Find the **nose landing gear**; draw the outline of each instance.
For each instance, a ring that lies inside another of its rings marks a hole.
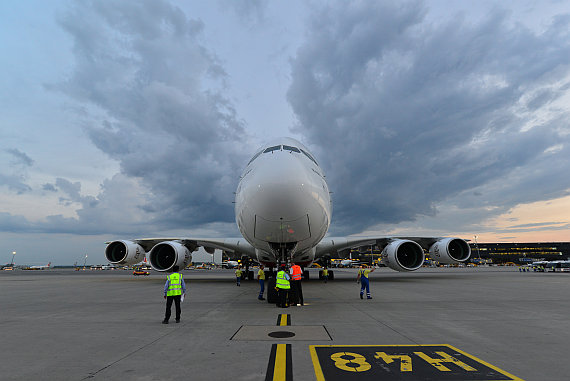
[[[278,297],[275,285],[276,283],[276,274],[284,263],[289,268],[291,256],[295,251],[297,245],[297,241],[292,243],[270,243],[270,247],[274,253],[277,260],[277,268],[274,273],[273,268],[270,269],[269,274],[270,274],[267,281],[267,302],[274,304],[278,302]]]

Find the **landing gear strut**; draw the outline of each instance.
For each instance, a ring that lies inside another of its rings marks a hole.
[[[276,255],[277,264],[277,268],[274,272],[272,267],[270,269],[267,281],[267,302],[274,304],[278,302],[278,295],[275,289],[276,281],[276,275],[280,268],[282,264],[289,265],[290,252],[291,254],[293,252],[297,244],[295,243],[271,243],[270,245]]]
[[[243,279],[251,280],[255,279],[254,276],[253,271],[251,271],[249,270],[250,264],[250,258],[247,256],[242,256],[241,261],[242,264],[244,264],[245,268]]]

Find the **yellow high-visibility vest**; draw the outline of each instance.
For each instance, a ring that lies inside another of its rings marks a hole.
[[[285,271],[282,270],[278,272],[276,278],[276,286],[277,288],[286,289],[290,289],[290,284],[289,280],[286,279],[285,275]]]
[[[361,274],[361,278],[362,277],[368,278],[370,271],[369,269],[360,269],[359,272]]]
[[[168,276],[169,282],[169,286],[167,292],[167,296],[171,296],[182,295],[182,275],[178,273],[173,273],[169,275]]]

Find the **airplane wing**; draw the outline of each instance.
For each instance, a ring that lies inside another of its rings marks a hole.
[[[126,265],[132,265],[141,262],[148,255],[148,261],[155,270],[160,271],[167,271],[171,269],[176,265],[182,268],[186,267],[191,261],[192,256],[191,253],[195,251],[200,247],[204,247],[206,251],[212,254],[215,249],[220,249],[228,253],[232,253],[236,256],[245,255],[255,258],[255,249],[246,241],[242,238],[229,238],[221,239],[199,238],[142,238],[144,239],[123,240],[108,242],[105,251],[105,255],[108,261],[113,264]]]
[[[242,254],[255,257],[255,250],[244,238],[228,238],[222,239],[200,238],[144,238],[142,239],[136,239],[132,241],[138,244],[147,252],[148,252],[155,246],[160,243],[167,242],[177,242],[181,244],[191,252],[195,251],[200,247],[204,247],[209,252],[218,249],[228,252],[232,252],[238,254]]]
[[[355,249],[359,247],[373,245],[377,246],[379,250],[383,250],[389,243],[395,240],[410,240],[417,243],[426,250],[429,250],[430,246],[444,238],[428,237],[368,237],[357,236],[353,237],[335,237],[325,238],[316,246],[316,257],[326,254],[338,253],[347,249]]]
[[[366,237],[331,237],[323,239],[316,247],[315,257],[329,255],[339,257],[345,257],[349,249],[372,245],[377,246],[382,252],[381,259],[384,264],[397,271],[412,271],[418,269],[423,264],[425,257],[425,251],[429,251],[431,258],[441,263],[463,263],[469,259],[471,251],[467,241],[459,238],[441,237]]]

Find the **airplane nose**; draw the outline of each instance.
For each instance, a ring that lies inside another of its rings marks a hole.
[[[254,233],[255,238],[267,242],[297,242],[305,240],[311,237],[311,217],[323,214],[318,203],[318,193],[314,191],[315,180],[310,168],[288,153],[281,152],[278,160],[268,160],[254,169],[247,180],[248,188],[247,192],[249,200],[253,201],[248,203],[255,224]]]
[[[309,208],[311,207],[307,204],[312,202],[311,181],[307,173],[307,168],[292,157],[291,160],[271,161],[272,165],[267,165],[256,169],[254,177],[250,180],[254,190],[253,194],[255,198],[257,209],[256,213],[265,219],[275,221],[281,220],[288,221],[295,220],[307,214]],[[258,177],[264,181],[254,181]],[[281,155],[289,155],[285,153]]]

